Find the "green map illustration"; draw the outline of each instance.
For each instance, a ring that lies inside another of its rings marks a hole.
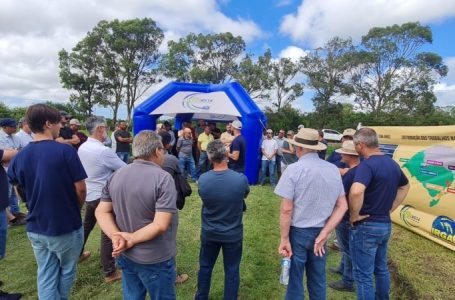
[[[426,190],[432,199],[430,200],[429,205],[431,207],[438,204],[442,196],[446,194],[448,188],[455,188],[451,185],[454,183],[454,174],[451,169],[455,169],[455,149],[448,146],[437,145],[418,152],[409,159],[400,159],[400,161],[405,161],[402,167],[408,170],[408,171]]]

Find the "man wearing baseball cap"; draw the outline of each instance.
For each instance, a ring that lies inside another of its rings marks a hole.
[[[234,138],[230,146],[229,155],[228,153],[229,159],[229,168],[240,173],[244,173],[245,167],[245,162],[246,142],[244,138],[241,134],[242,124],[238,119],[232,122],[231,126],[234,133]]]
[[[80,145],[87,141],[88,137],[83,132],[79,131],[81,124],[79,120],[74,118],[69,121],[69,126],[71,130],[73,135],[76,135],[79,139],[79,143],[75,144],[72,145],[77,149],[81,146]]]
[[[331,155],[327,159],[327,161],[332,163],[336,165],[339,169],[343,169],[347,168],[346,164],[341,161],[341,154],[335,151],[333,151]],[[342,143],[347,140],[353,140],[353,137],[356,131],[357,130],[350,128],[348,128],[343,131],[343,135],[341,141]]]
[[[347,210],[347,203],[340,173],[334,165],[319,158],[317,151],[326,149],[326,145],[320,142],[318,133],[315,129],[303,128],[289,142],[294,146],[296,154],[299,159],[296,163],[289,165],[284,172],[275,189],[275,194],[281,197],[280,222],[280,245],[278,250],[281,255],[292,258],[286,295],[286,299],[304,299],[303,275],[306,270],[307,284],[310,299],[326,299],[326,282],[325,269],[326,263],[325,244],[331,232],[338,224]]]
[[[59,137],[56,138],[55,141],[66,144],[71,145],[76,145],[80,144],[80,139],[74,134],[73,133],[70,127],[68,127],[68,124],[71,118],[69,114],[68,113],[64,111],[60,111],[61,119],[61,123],[60,121],[61,126],[59,134]]]

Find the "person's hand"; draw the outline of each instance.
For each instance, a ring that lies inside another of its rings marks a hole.
[[[350,222],[351,226],[353,226],[355,222],[361,221],[371,216],[369,215],[358,215],[360,214],[353,215],[351,214],[350,218]]]
[[[326,252],[325,245],[328,238],[328,235],[322,231],[321,232],[317,237],[315,240],[314,247],[314,254],[321,257],[325,255],[325,250]]]
[[[122,253],[128,249],[133,247],[134,245],[133,241],[132,240],[132,233],[122,232],[117,232],[113,234],[112,239],[113,250],[112,255],[113,257],[117,257]]]
[[[290,243],[289,240],[282,240],[280,243],[278,251],[279,254],[284,257],[288,257],[291,258],[292,254],[292,248]]]

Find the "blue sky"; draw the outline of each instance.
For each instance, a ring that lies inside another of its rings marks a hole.
[[[230,31],[243,37],[247,43],[247,50],[258,55],[270,48],[274,57],[297,57],[305,51],[320,46],[333,36],[350,37],[356,42],[373,26],[386,26],[414,21],[431,26],[433,33],[433,44],[423,49],[441,54],[450,70],[448,75],[434,88],[440,106],[455,105],[455,1],[439,0],[271,0],[264,1],[254,0],[178,0],[173,1],[151,0],[122,1],[118,0],[48,0],[44,1],[26,0],[0,0],[0,64],[2,68],[0,75],[0,100],[10,106],[24,106],[44,100],[62,102],[67,101],[70,91],[61,88],[58,76],[58,51],[63,48],[69,50],[90,30],[101,20],[152,17],[164,31],[166,41],[177,39],[191,32],[208,33]],[[294,104],[303,111],[312,111],[311,91],[306,91],[305,95]],[[96,113],[110,116],[109,109],[97,109]],[[149,95],[161,87],[155,86],[149,90]],[[125,117],[125,109],[121,109],[120,117]]]

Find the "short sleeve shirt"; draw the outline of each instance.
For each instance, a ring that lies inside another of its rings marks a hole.
[[[324,226],[327,220],[331,215],[335,206],[337,199],[345,194],[339,170],[332,164],[320,159],[316,153],[308,153],[301,157],[298,162],[288,166],[283,173],[274,191],[280,197],[293,201],[294,206],[291,223],[293,227],[306,228],[315,227],[320,228]]]
[[[230,168],[234,170],[241,170],[245,165],[245,161],[246,143],[245,138],[241,135],[237,135],[239,136],[235,137],[231,144],[230,149],[230,153],[232,153],[235,151],[239,151],[239,157],[237,161],[235,161],[230,158],[229,161]]]
[[[132,248],[124,252],[127,257],[137,263],[142,264],[154,264],[168,260],[176,255],[176,237],[178,222],[177,208],[176,205],[177,193],[174,181],[170,174],[165,171],[158,165],[152,162],[141,160],[136,160],[131,164],[122,168],[115,172],[108,181],[103,191],[101,201],[113,202],[112,203],[116,223],[121,231],[134,232],[148,225],[153,222],[156,212],[167,212],[173,214],[172,222],[165,232],[152,240],[136,245]]]
[[[25,192],[27,204],[29,211],[27,219],[27,231],[49,236],[56,236],[69,233],[82,227],[81,217],[74,183],[84,180],[87,176],[75,149],[71,146],[48,140],[32,142],[15,156],[9,166],[8,175],[10,182],[14,185],[20,185]]]
[[[265,139],[262,141],[262,145],[261,148],[269,155],[278,150],[278,146],[277,142],[273,139]],[[264,154],[262,157],[262,160],[267,160],[267,159]],[[275,156],[273,156],[272,161],[275,161]]]
[[[214,138],[212,134],[206,135],[208,134],[202,133],[201,133],[198,138],[198,142],[202,143],[201,144],[201,147],[202,151],[206,151],[208,143],[214,140]]]
[[[192,153],[193,139],[186,139],[182,137],[180,137],[177,142],[177,148],[179,148],[179,157],[186,157],[193,154]]]
[[[118,140],[118,137],[127,138],[131,137],[131,133],[125,130],[117,130],[114,134],[114,135],[116,142],[116,152],[129,152],[130,150],[130,143],[126,142],[122,142]]]
[[[408,184],[408,180],[397,163],[393,159],[386,155],[374,155],[361,162],[357,168],[354,179],[354,181],[362,184],[366,187],[363,205],[360,211],[360,215],[371,215],[367,220],[374,222],[390,222],[390,210],[397,193],[398,187]]]

